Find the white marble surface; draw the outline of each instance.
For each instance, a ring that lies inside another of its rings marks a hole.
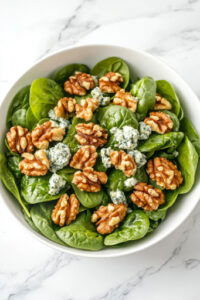
[[[40,58],[51,52],[66,46],[78,43],[113,43],[125,45],[145,50],[164,59],[175,68],[196,92],[200,96],[199,76],[200,72],[200,0],[194,0],[142,0],[138,1],[128,0],[76,0],[72,1],[60,0],[55,1],[47,0],[36,0],[32,1],[18,0],[0,1],[0,99],[2,99],[11,84],[27,67]],[[177,299],[186,300],[200,300],[200,237],[199,233],[200,221],[200,204],[195,210],[188,220],[169,237],[153,247],[135,255],[112,259],[91,259],[81,258],[61,253],[44,246],[34,239],[15,221],[1,200],[0,205],[0,299],[19,300],[55,300],[84,300],[89,299],[122,300],[126,299],[159,300]]]

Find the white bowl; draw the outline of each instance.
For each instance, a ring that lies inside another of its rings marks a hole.
[[[163,62],[147,53],[140,51],[117,46],[105,45],[88,45],[86,46],[71,47],[55,53],[41,60],[35,64],[24,74],[23,74],[11,88],[0,106],[0,132],[5,133],[6,114],[10,103],[13,97],[19,89],[32,82],[36,78],[49,76],[55,70],[65,65],[72,63],[83,63],[91,67],[95,65],[98,61],[111,56],[117,56],[122,58],[127,61],[132,70],[139,76],[151,76],[155,79],[165,79],[171,82],[175,88],[180,98],[188,117],[193,121],[194,124],[198,129],[200,113],[200,103],[197,97],[191,89],[177,73]],[[76,255],[91,257],[114,257],[134,253],[145,249],[157,243],[174,231],[190,214],[198,202],[200,193],[200,186],[196,183],[190,193],[178,199],[176,203],[169,211],[166,220],[161,224],[157,230],[145,238],[117,248],[109,248],[94,252],[76,249],[60,245],[53,242],[33,231],[24,220],[16,201],[15,202],[1,183],[0,190],[1,197],[17,220],[27,229],[30,234],[37,238],[42,242],[51,247],[64,252]]]

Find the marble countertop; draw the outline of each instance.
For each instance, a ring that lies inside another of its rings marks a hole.
[[[200,86],[199,82],[200,68],[200,0],[168,0],[164,1],[156,0],[149,1],[145,0],[136,1],[128,0],[76,0],[72,1],[60,0],[56,1],[44,0],[27,1],[23,0],[0,1],[0,99],[2,99],[10,86],[22,72],[34,62],[55,50],[78,43],[105,43],[125,45],[147,51],[166,60],[189,84],[200,97]],[[21,227],[7,209],[1,200],[0,203],[0,300],[34,300],[38,299],[59,300],[122,300],[126,299],[159,300],[177,299],[186,300],[195,300],[200,299],[200,237],[199,233],[200,221],[200,204],[196,207],[191,216],[170,236],[158,244],[142,252],[124,257],[109,259],[94,259],[82,258],[62,253],[49,248],[33,238]]]

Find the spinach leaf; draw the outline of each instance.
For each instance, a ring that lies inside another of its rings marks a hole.
[[[39,230],[34,224],[31,218],[31,215],[29,218],[27,215],[23,210],[23,216],[28,225],[35,231],[41,234],[41,232]]]
[[[138,102],[137,111],[138,114],[140,119],[143,119],[146,115],[149,110],[153,109],[155,104],[156,86],[156,82],[150,77],[144,77],[132,85],[131,92],[134,96],[138,98]]]
[[[61,195],[65,193],[68,188],[69,187],[67,187],[58,194],[56,195],[52,195],[48,194],[49,188],[49,179],[51,175],[48,174],[48,175],[36,177],[23,176],[21,182],[21,193],[23,197],[27,202],[31,204],[35,204],[37,203],[51,201],[55,199],[58,199]]]
[[[7,165],[7,161],[5,155],[2,153],[0,153],[0,178],[2,182],[5,186],[8,191],[16,198],[21,206],[29,217],[30,215],[30,214],[26,205],[22,199],[20,195],[20,193],[17,186],[13,175]]]
[[[143,211],[139,210],[135,210],[127,216],[125,220],[121,226],[116,230],[112,233],[106,236],[104,240],[104,243],[106,246],[110,246],[129,241],[137,240],[142,238],[147,234],[149,227],[149,219],[148,217]]]
[[[64,242],[68,245],[75,248],[87,250],[93,250],[93,251],[102,249],[104,247],[103,242],[103,237],[95,231],[95,228],[91,222],[91,214],[88,210],[87,212],[83,211],[85,212],[80,213],[76,220],[72,223],[71,224],[60,229],[56,231],[57,236]]]
[[[76,185],[72,184],[73,189],[77,197],[82,205],[87,208],[93,208],[100,205],[100,204],[104,204],[107,203],[109,198],[107,194],[104,190],[102,190],[98,192],[91,192],[81,191]]]
[[[21,156],[17,155],[13,156],[11,156],[7,158],[7,163],[9,168],[15,177],[16,179],[20,179],[22,176],[22,174],[19,168],[19,164],[22,159]]]
[[[157,82],[156,80],[157,88],[157,93],[161,94],[164,97],[172,104],[172,112],[174,112],[180,120],[183,116],[183,111],[181,106],[180,103],[179,99],[173,87],[168,81],[164,80],[158,80]]]
[[[175,114],[170,111],[166,110],[163,110],[163,112],[169,115],[173,123],[173,131],[177,131],[175,132],[179,131],[180,123],[178,118]]]
[[[64,93],[61,87],[53,80],[45,78],[41,78],[34,80],[31,86],[30,93],[30,106],[35,118],[39,120],[48,116],[48,114],[49,110],[53,108],[57,103],[58,100],[64,96]]]
[[[35,127],[38,122],[38,118],[37,120],[33,113],[30,107],[29,107],[26,113],[26,125],[29,130],[31,130]]]
[[[74,173],[78,170],[76,170],[74,169],[69,167],[65,167],[65,168],[58,171],[57,172],[58,176],[59,175],[65,180],[69,183],[71,183],[73,178]]]
[[[200,137],[193,125],[191,121],[188,118],[184,117],[181,121],[180,126],[181,124],[181,129],[190,140],[194,146],[199,156],[200,156]]]
[[[181,144],[178,149],[179,155],[177,159],[179,164],[180,170],[184,179],[183,183],[179,188],[179,193],[182,194],[189,192],[194,184],[196,171],[198,163],[198,155],[193,145],[187,137],[186,136],[184,140]]]
[[[130,73],[129,68],[126,62],[120,58],[116,57],[109,57],[97,63],[93,68],[91,72],[92,75],[95,75],[99,77],[99,78],[105,75],[106,73],[111,72],[116,72],[121,74],[123,78],[123,88],[126,88],[129,82],[130,77]]]
[[[74,153],[78,150],[79,144],[77,140],[75,139],[76,131],[76,125],[80,123],[83,123],[83,120],[79,119],[75,117],[74,117],[72,121],[72,123],[65,138],[64,137],[63,143],[68,145],[70,149],[71,152]]]
[[[77,64],[73,63],[75,64],[70,64],[65,66],[60,69],[54,74],[53,79],[59,84],[63,86],[65,81],[72,75],[77,71],[85,73],[89,73],[90,71],[90,70],[86,65],[82,64]]]
[[[31,213],[31,216],[33,223],[40,233],[49,239],[55,242],[60,244],[65,245],[58,237],[55,232],[53,227],[53,223],[51,219],[51,215],[53,207],[54,207],[55,203],[42,203],[32,206],[30,213]]]
[[[26,128],[27,127],[26,120],[26,116],[27,110],[25,109],[20,109],[16,111],[13,114],[11,119],[12,123],[13,126],[18,125]]]
[[[169,147],[173,148],[173,150],[177,148],[181,142],[184,136],[185,135],[181,132],[168,132],[170,133],[162,134],[163,135],[157,134],[153,134],[149,137],[150,138],[139,145],[138,150],[142,152],[149,152],[164,149],[171,148]]]
[[[166,191],[165,194],[165,203],[161,206],[160,207],[157,211],[159,214],[159,212],[163,212],[165,211],[172,206],[175,202],[179,194],[179,189],[172,191]]]
[[[150,220],[157,221],[161,220],[163,221],[165,219],[166,215],[166,210],[157,210],[155,211],[147,211],[145,212],[149,218]]]
[[[98,113],[97,114],[97,118],[101,126],[109,130],[114,127],[121,128],[127,125],[137,129],[138,127],[138,123],[134,113],[128,109],[124,107],[117,105],[110,105],[99,109]]]
[[[17,111],[23,109],[27,110],[29,106],[29,100],[30,86],[26,86],[20,90],[15,96],[12,101],[9,107],[9,109],[7,115],[7,120],[6,122],[8,127],[12,127],[10,126],[15,125],[17,124],[13,124],[12,121],[15,121],[16,121],[16,117],[15,117],[13,119],[13,115],[17,113],[18,117],[19,116],[19,112],[18,114]]]

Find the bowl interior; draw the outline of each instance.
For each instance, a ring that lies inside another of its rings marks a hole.
[[[118,56],[126,60],[130,67],[132,72],[140,77],[145,76],[151,76],[156,80],[161,79],[165,79],[171,82],[175,88],[180,98],[187,115],[193,122],[196,128],[198,128],[200,111],[200,104],[198,99],[189,86],[177,75],[175,71],[159,60],[146,53],[134,50],[116,46],[102,45],[91,45],[69,48],[56,53],[38,62],[32,67],[14,84],[1,104],[0,113],[0,127],[1,137],[5,132],[6,114],[10,103],[13,97],[19,89],[26,85],[31,83],[34,79],[42,77],[47,77],[57,69],[70,63],[84,63],[91,67],[100,60],[110,56]],[[31,229],[24,220],[16,202],[1,184],[0,189],[1,197],[11,211],[24,227],[35,236],[48,245],[60,250],[70,253],[78,255],[94,257],[107,257],[118,256],[133,253],[144,249],[156,243],[169,234],[182,223],[191,212],[197,203],[199,198],[200,190],[200,186],[196,184],[188,195],[180,197],[177,202],[169,212],[166,219],[153,234],[148,235],[146,238],[119,247],[106,249],[96,252],[85,251],[62,246],[55,243],[38,234]]]

